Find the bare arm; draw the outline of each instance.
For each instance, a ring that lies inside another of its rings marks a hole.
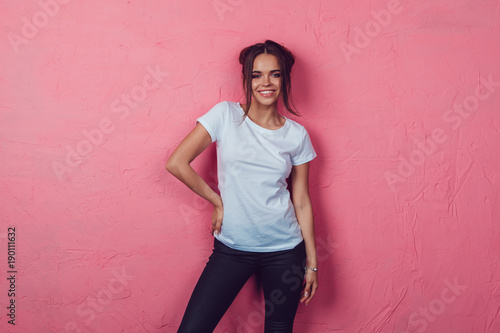
[[[309,174],[309,162],[297,166],[293,166],[292,173],[292,201],[294,206],[297,219],[301,228],[305,244],[307,260],[307,267],[312,267],[317,268],[317,254],[315,240],[314,222],[312,206],[309,193],[309,186],[308,182]],[[318,280],[317,273],[310,270],[306,270],[306,285],[304,289],[304,293],[301,299],[301,303],[305,301],[307,305],[314,296],[318,285]]]
[[[209,146],[212,140],[207,130],[199,122],[195,127],[181,142],[170,156],[166,164],[166,169],[194,192],[210,202],[214,205],[214,212],[212,215],[212,232],[219,233],[221,228],[223,212],[223,205],[221,197],[209,187],[207,183],[194,170],[189,164]]]

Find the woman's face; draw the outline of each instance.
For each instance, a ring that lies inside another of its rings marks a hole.
[[[269,54],[264,54],[264,53],[257,56],[254,61],[252,75],[252,88],[254,100],[258,104],[269,106],[275,104],[280,96],[281,78],[280,67],[276,56]]]

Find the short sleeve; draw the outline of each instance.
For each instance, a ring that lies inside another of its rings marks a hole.
[[[227,108],[227,104],[224,102],[220,102],[202,116],[196,119],[196,123],[201,123],[211,136],[212,142],[220,140],[224,126],[225,115]]]
[[[311,141],[308,132],[304,127],[303,132],[303,138],[301,144],[299,148],[296,152],[291,158],[292,165],[298,165],[306,163],[314,159],[317,155]]]

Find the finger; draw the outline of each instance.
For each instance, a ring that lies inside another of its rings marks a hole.
[[[216,229],[216,221],[214,218],[212,221],[211,231],[213,235]]]
[[[312,297],[310,296],[312,295],[314,286],[316,281],[313,276],[309,275],[306,275],[306,285],[304,289],[304,293],[302,302],[306,301],[305,302],[306,304],[307,305]]]
[[[315,296],[318,286],[317,282],[315,282],[312,287],[311,295],[310,297],[311,299]]]
[[[215,231],[217,234],[220,233],[221,230],[222,220],[218,220],[215,225]]]
[[[219,220],[217,215],[215,211],[214,212],[212,216],[212,234],[217,234],[220,230],[220,228],[218,220]]]
[[[316,283],[313,283],[311,292],[308,298],[305,300],[305,304],[308,305],[311,300],[312,300],[316,293],[317,285]]]
[[[311,288],[311,282],[307,282],[305,287],[304,288],[302,296],[300,300],[301,304],[302,303],[310,296]]]

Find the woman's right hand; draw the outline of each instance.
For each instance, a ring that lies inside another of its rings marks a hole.
[[[222,200],[220,200],[220,204],[215,205],[211,220],[212,220],[212,234],[219,234],[221,231],[222,222],[223,218],[223,205]]]

